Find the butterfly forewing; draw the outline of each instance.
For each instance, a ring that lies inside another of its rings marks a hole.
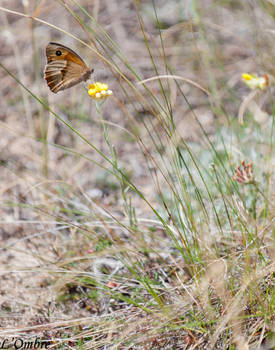
[[[49,43],[46,48],[47,64],[45,70],[45,78],[49,87],[52,92],[56,93],[59,91],[66,89],[75,85],[82,81],[88,80],[93,70],[89,69],[81,58],[72,50],[60,44],[54,43]]]
[[[57,87],[62,85],[63,77],[63,71],[66,67],[67,66],[67,62],[62,60],[58,61],[53,61],[46,66],[45,71],[45,78],[49,87],[53,92],[58,92]]]

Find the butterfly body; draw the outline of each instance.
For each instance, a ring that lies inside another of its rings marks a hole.
[[[88,80],[93,70],[88,68],[85,63],[77,53],[65,46],[54,42],[50,42],[46,48],[47,63],[45,69],[44,76],[51,91],[55,93],[64,90],[73,86],[79,83],[79,82]]]

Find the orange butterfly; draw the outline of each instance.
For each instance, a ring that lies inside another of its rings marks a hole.
[[[89,69],[85,63],[77,53],[65,46],[54,42],[50,42],[46,48],[47,63],[45,69],[44,76],[51,91],[55,93],[64,90],[73,86],[79,83],[79,82],[88,80],[94,69]]]

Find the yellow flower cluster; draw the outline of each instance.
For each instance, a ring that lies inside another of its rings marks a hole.
[[[108,89],[108,85],[104,83],[96,82],[94,83],[89,85],[88,88],[88,93],[90,96],[92,98],[96,100],[101,100],[106,98],[111,95],[112,95],[113,92],[112,91]]]
[[[243,75],[242,73],[242,79],[245,84],[250,88],[254,90],[255,89],[265,90],[268,84],[268,78],[266,74],[264,76],[260,77],[254,74],[249,75],[251,74],[244,73]]]

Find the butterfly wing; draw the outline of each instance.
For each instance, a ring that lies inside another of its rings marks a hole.
[[[52,92],[56,93],[62,90],[64,90],[77,84],[82,81],[85,81],[90,78],[91,70],[83,71],[82,67],[75,63],[70,61],[59,60],[57,61],[53,61],[47,64],[45,70],[45,78],[49,87]]]
[[[88,80],[93,70],[89,69],[81,58],[72,50],[60,44],[54,43],[49,43],[46,49],[47,63],[45,70],[45,78],[49,87],[52,92],[56,93],[59,91],[66,89],[75,85],[82,81]]]
[[[63,60],[59,60],[57,61],[51,61],[53,62],[47,64],[45,69],[44,76],[51,91],[55,93],[59,91],[62,87],[63,83],[63,72],[67,65],[67,62]]]

